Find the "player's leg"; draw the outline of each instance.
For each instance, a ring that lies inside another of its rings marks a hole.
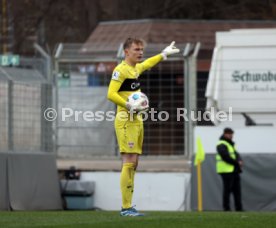
[[[123,166],[121,174],[121,182],[122,200],[123,204],[122,209],[120,213],[121,216],[144,216],[144,214],[140,213],[132,206],[132,198],[134,186],[135,167],[137,167],[139,156],[138,154],[132,154],[122,153]]]
[[[138,158],[138,154],[135,154],[121,153],[122,159],[122,167],[120,180],[120,184],[122,195],[122,208],[124,209],[131,208],[132,206],[132,197],[134,189],[134,181],[135,169]]]
[[[138,140],[135,146],[134,150],[139,152],[135,158],[135,167],[134,172],[133,172],[131,177],[132,181],[132,185],[133,189],[131,197],[131,202],[132,200],[134,189],[134,184],[135,174],[138,166],[139,160],[139,156],[142,152],[143,141],[144,135],[144,130],[143,123],[139,124],[141,125],[135,127],[135,129],[134,129],[137,134],[136,137]],[[133,132],[132,133],[133,135]]]
[[[141,147],[138,142],[141,134],[141,126],[137,124],[125,124],[123,128],[116,128],[116,133],[120,150],[122,157],[122,168],[120,182],[121,189],[122,195],[122,208],[121,215],[126,216],[139,216],[143,215],[139,213],[132,207],[132,198],[134,187],[134,181],[135,171],[137,167],[138,163],[139,155],[142,152]]]

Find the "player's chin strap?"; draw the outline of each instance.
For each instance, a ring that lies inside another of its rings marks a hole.
[[[173,45],[175,45],[175,41],[174,41],[162,51],[161,55],[162,55],[164,60],[166,60],[169,55],[175,54],[180,52],[180,50]]]

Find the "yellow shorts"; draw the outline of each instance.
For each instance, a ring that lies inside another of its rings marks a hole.
[[[120,152],[123,153],[131,153],[142,154],[142,148],[144,135],[144,131],[143,122],[141,121],[134,121],[118,119],[116,115],[115,124],[115,129],[118,143]]]

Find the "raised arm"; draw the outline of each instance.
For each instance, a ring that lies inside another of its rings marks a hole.
[[[147,59],[138,65],[140,75],[142,72],[151,68],[157,64],[162,60],[166,60],[169,55],[175,54],[180,52],[180,50],[173,45],[175,45],[175,41],[173,41],[170,45],[165,48],[161,53],[157,55]]]
[[[142,72],[147,70],[151,68],[160,62],[163,58],[161,54],[158,54],[158,55],[151,57],[142,62],[143,63],[138,64],[138,66],[140,73],[139,71],[140,75]]]

